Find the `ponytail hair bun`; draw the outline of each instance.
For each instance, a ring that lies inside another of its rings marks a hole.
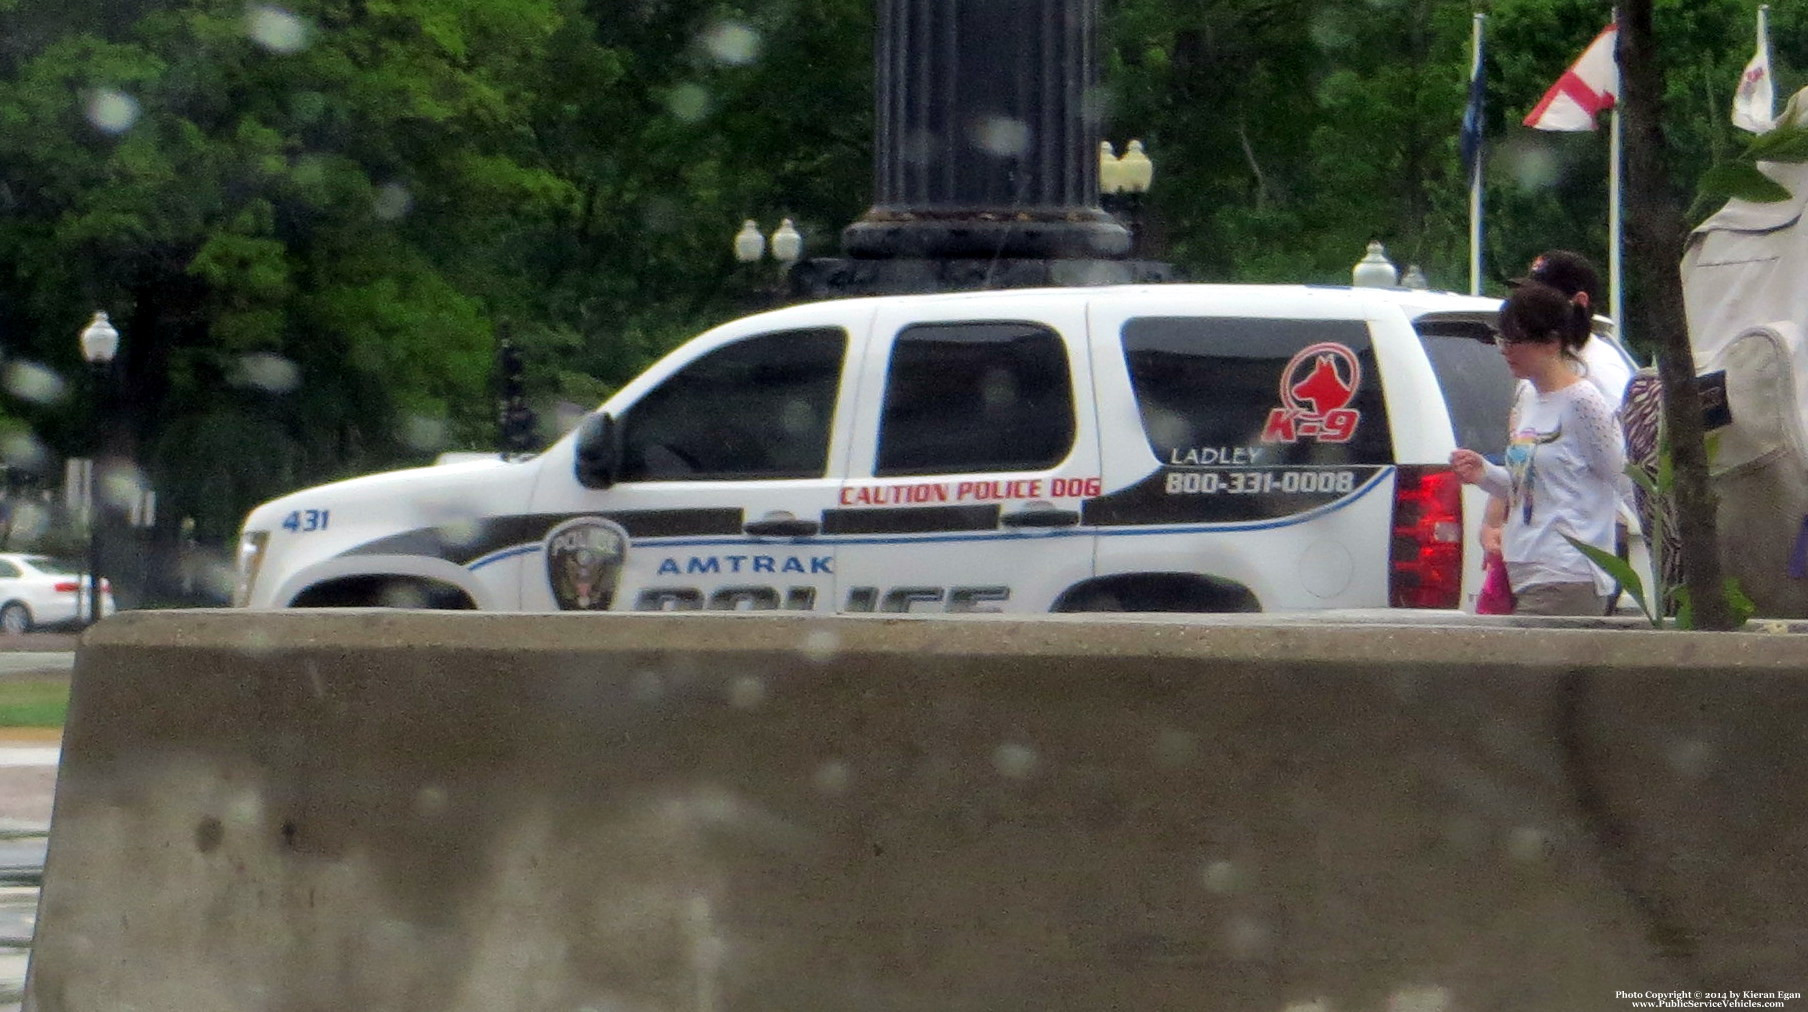
[[[1564,351],[1573,354],[1578,353],[1587,342],[1592,334],[1593,313],[1590,307],[1590,297],[1587,290],[1575,292],[1570,298],[1571,310],[1571,325],[1564,335]]]
[[[1577,299],[1543,283],[1527,282],[1517,286],[1503,303],[1499,319],[1501,333],[1508,341],[1523,342],[1558,343],[1565,355],[1574,358],[1588,338],[1590,316],[1585,293]]]

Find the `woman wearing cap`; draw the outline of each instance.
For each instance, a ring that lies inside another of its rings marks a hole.
[[[1513,279],[1510,284],[1516,287],[1529,282],[1544,284],[1569,297],[1572,305],[1569,322],[1576,332],[1578,345],[1577,358],[1584,367],[1583,375],[1601,391],[1612,409],[1619,411],[1627,384],[1634,372],[1634,364],[1616,347],[1593,335],[1593,307],[1599,300],[1600,285],[1598,272],[1587,258],[1568,250],[1549,250],[1533,258],[1525,277]]]
[[[1610,553],[1614,548],[1617,511],[1623,488],[1624,446],[1615,413],[1595,384],[1582,381],[1578,354],[1583,342],[1574,325],[1576,300],[1549,286],[1531,281],[1516,288],[1503,305],[1497,341],[1513,375],[1522,380],[1511,415],[1506,466],[1492,464],[1470,449],[1454,450],[1449,461],[1460,479],[1508,501],[1501,549],[1518,614],[1603,615],[1613,587],[1610,579],[1565,539],[1565,534]]]

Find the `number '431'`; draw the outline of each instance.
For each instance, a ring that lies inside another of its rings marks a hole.
[[[309,510],[293,511],[286,516],[280,525],[284,530],[294,533],[312,532],[326,529],[329,524],[330,510]]]

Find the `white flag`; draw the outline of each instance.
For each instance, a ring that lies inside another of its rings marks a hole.
[[[1775,127],[1774,110],[1774,85],[1771,68],[1767,28],[1768,6],[1760,6],[1757,15],[1757,40],[1755,53],[1744,69],[1734,97],[1731,121],[1739,128],[1754,133],[1765,133]]]
[[[1595,130],[1597,114],[1614,106],[1621,85],[1616,55],[1617,25],[1611,24],[1596,37],[1572,66],[1564,72],[1524,120],[1524,125],[1543,130],[1570,131]]]

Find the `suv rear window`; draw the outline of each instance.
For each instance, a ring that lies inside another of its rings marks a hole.
[[[1414,323],[1437,379],[1453,424],[1455,444],[1498,461],[1506,449],[1508,420],[1516,385],[1503,357],[1494,345],[1492,323],[1479,319],[1422,319]]]
[[[1127,320],[1121,333],[1126,360],[1149,446],[1161,463],[1176,466],[1256,463],[1274,465],[1386,464],[1392,462],[1392,443],[1369,331],[1363,321],[1190,317],[1150,317]]]
[[[899,333],[889,363],[874,474],[888,476],[1042,470],[1059,464],[1069,454],[1075,438],[1076,418],[1067,354],[1060,336],[1042,326],[1014,321],[912,325]]]

